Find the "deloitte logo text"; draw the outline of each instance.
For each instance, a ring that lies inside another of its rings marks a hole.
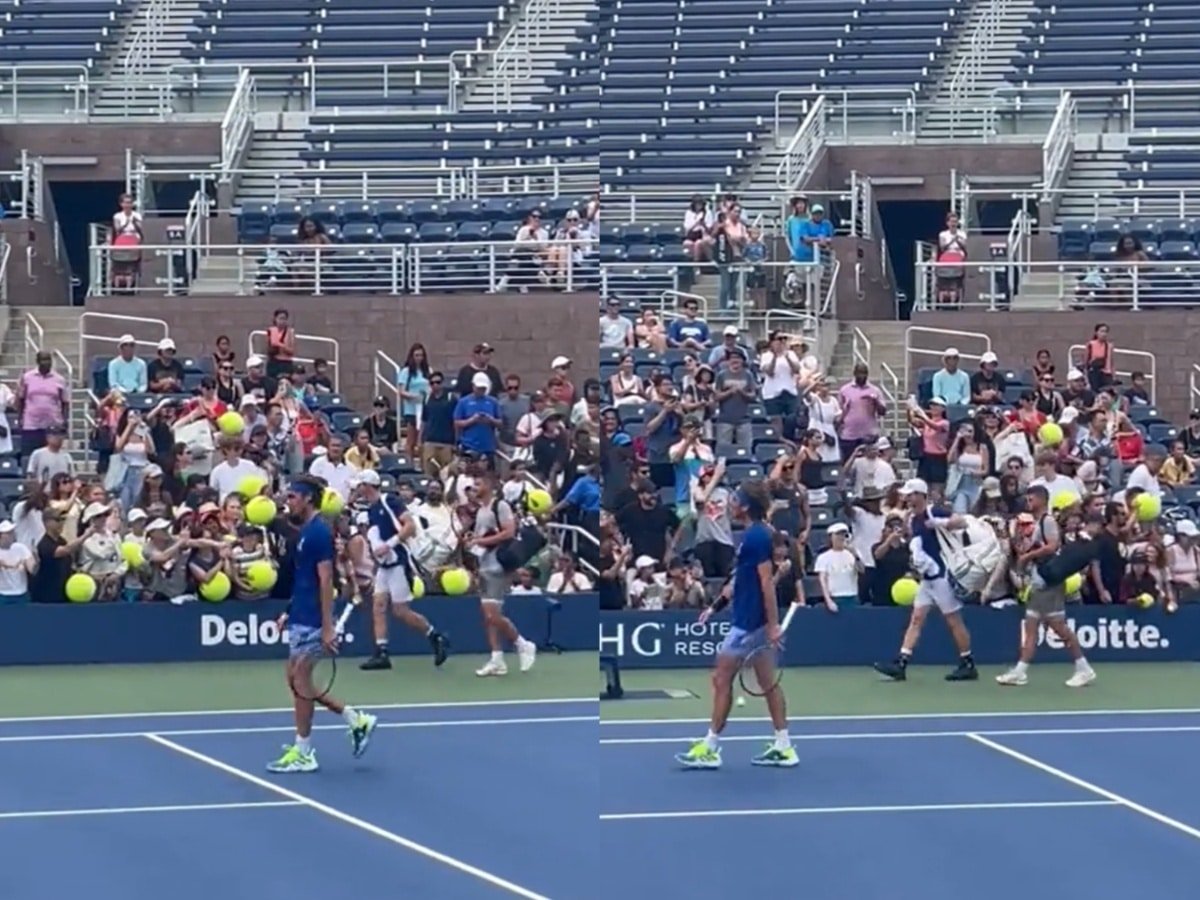
[[[200,618],[200,638],[202,647],[213,647],[225,644],[238,647],[262,645],[273,645],[288,642],[288,633],[285,627],[281,631],[274,618],[261,618],[256,614],[251,614],[244,620],[229,620],[219,615],[205,614]],[[342,639],[347,643],[353,642],[353,635],[347,632]]]
[[[1092,624],[1077,625],[1076,619],[1069,619],[1067,623],[1075,633],[1082,649],[1086,651],[1095,649],[1124,650],[1148,649],[1155,650],[1167,650],[1171,641],[1162,635],[1158,627],[1150,624],[1140,624],[1134,618],[1112,619],[1101,617]],[[1059,637],[1044,627],[1039,628],[1038,644],[1054,649],[1062,649],[1063,645]]]

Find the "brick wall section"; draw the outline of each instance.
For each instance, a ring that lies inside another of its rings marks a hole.
[[[22,150],[27,150],[31,157],[63,157],[94,158],[94,163],[81,165],[55,165],[47,169],[46,176],[49,181],[124,181],[126,172],[126,148],[132,148],[135,156],[168,157],[220,157],[221,135],[219,125],[207,123],[81,125],[68,123],[7,124],[0,135],[0,154],[6,167],[17,161]],[[158,163],[157,168],[168,168],[166,164]],[[203,168],[191,163],[191,168]]]
[[[289,309],[298,332],[331,337],[340,342],[342,390],[354,404],[367,405],[376,393],[372,379],[374,355],[380,349],[401,364],[411,342],[425,343],[433,364],[454,374],[466,362],[473,345],[484,340],[496,347],[495,362],[502,372],[517,372],[527,384],[545,384],[551,359],[559,354],[573,358],[577,386],[598,372],[599,362],[596,319],[599,299],[596,294],[528,294],[490,295],[364,296],[307,297],[291,296],[243,297],[117,297],[89,298],[88,311],[159,318],[169,323],[170,333],[184,355],[209,353],[215,335],[229,334],[241,360],[245,358],[248,333],[265,329],[276,306]],[[116,335],[127,329],[140,338],[151,336],[109,320],[94,329]],[[300,356],[312,356],[301,344]],[[105,352],[99,346],[88,354]]]
[[[1193,364],[1200,363],[1200,311],[1156,312],[1095,311],[989,313],[968,311],[914,314],[913,325],[985,333],[991,337],[993,349],[1005,367],[1025,368],[1031,365],[1038,349],[1050,350],[1060,376],[1064,375],[1068,347],[1087,342],[1097,322],[1109,323],[1113,342],[1118,349],[1140,350],[1155,353],[1157,368],[1157,404],[1172,421],[1186,423],[1189,408],[1194,405],[1189,398],[1189,379]],[[947,336],[944,345],[956,345],[964,352],[978,353],[979,342]],[[935,347],[943,340],[940,336],[922,335],[920,347]],[[910,374],[910,385],[916,368],[936,363],[931,356],[915,364]],[[1118,353],[1117,369],[1126,368]]]

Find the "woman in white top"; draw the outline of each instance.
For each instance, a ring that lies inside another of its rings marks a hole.
[[[838,612],[841,607],[859,605],[859,576],[863,570],[863,565],[854,551],[849,545],[849,528],[843,523],[836,523],[827,530],[830,547],[819,554],[814,564],[814,571],[818,577],[825,606],[831,612]]]
[[[938,303],[956,304],[961,300],[965,277],[965,270],[962,264],[967,261],[967,235],[961,227],[958,215],[952,211],[946,217],[944,230],[939,233],[937,243],[937,291]]]
[[[633,354],[624,354],[620,357],[618,370],[610,379],[610,389],[614,406],[641,405],[647,401],[646,390],[644,382],[635,372],[635,364]]]
[[[988,449],[982,442],[976,425],[966,421],[960,426],[948,454],[947,460],[950,467],[946,492],[955,513],[961,515],[971,511],[978,500],[984,479],[992,469]]]
[[[653,310],[643,309],[641,316],[635,326],[635,346],[661,353],[667,349],[667,337],[665,328],[658,316]]]
[[[149,464],[154,445],[148,428],[137,410],[127,408],[118,427],[118,436],[114,448],[117,455],[109,466],[121,469],[119,482],[114,486],[121,510],[126,513],[134,507],[142,491],[145,470]]]
[[[548,251],[546,245],[548,234],[542,223],[540,210],[535,209],[529,213],[524,222],[516,232],[512,254],[512,264],[508,275],[504,277],[498,289],[502,290],[506,287],[509,280],[515,281],[519,292],[527,293],[529,285],[537,283],[539,279],[544,282],[549,280],[549,275],[542,265]]]
[[[130,290],[135,289],[140,268],[141,256],[140,246],[144,241],[143,221],[141,213],[135,210],[133,197],[126,193],[119,196],[119,210],[113,215],[111,242],[111,270],[112,284],[114,288]]]
[[[814,383],[812,390],[805,395],[805,401],[809,412],[810,428],[820,432],[824,439],[819,452],[822,463],[840,463],[841,457],[837,436],[837,425],[843,413],[837,397],[830,392],[828,383],[822,378]]]
[[[0,454],[11,454],[14,449],[14,445],[11,426],[7,416],[7,410],[15,405],[15,395],[8,385],[0,383]]]
[[[10,521],[0,521],[0,605],[25,603],[30,601],[29,578],[36,570],[36,557],[31,549],[15,539],[15,525]]]
[[[798,377],[801,371],[801,359],[786,345],[783,333],[775,332],[770,335],[770,346],[759,356],[758,363],[761,379],[761,395],[765,405],[767,414],[771,416],[777,429],[781,427],[783,418],[793,415],[798,407]]]
[[[571,265],[582,263],[585,255],[590,251],[590,232],[581,224],[579,211],[572,209],[567,212],[564,220],[559,226],[554,236],[555,242],[547,251],[552,283],[557,280],[559,287],[566,288],[569,280],[568,275]]]
[[[715,222],[715,217],[706,200],[702,195],[696,194],[692,198],[688,209],[685,214],[683,223],[684,249],[695,261],[705,261],[710,257],[713,240],[711,230]]]

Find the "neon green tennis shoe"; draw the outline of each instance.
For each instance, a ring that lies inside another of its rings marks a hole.
[[[319,767],[314,749],[306,753],[294,745],[283,747],[284,751],[279,758],[267,765],[267,770],[272,773],[281,774],[304,773],[310,773],[318,771]]]
[[[721,765],[721,756],[719,748],[715,749],[709,747],[704,740],[696,742],[686,753],[676,754],[675,759],[683,767],[689,769],[718,769]]]
[[[752,764],[758,766],[791,768],[799,765],[799,758],[794,748],[790,746],[785,749],[778,748],[772,743],[765,751],[755,756],[752,760]]]

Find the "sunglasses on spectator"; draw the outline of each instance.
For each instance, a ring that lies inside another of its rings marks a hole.
[[[430,382],[431,385],[439,385],[443,384],[443,380],[441,379],[431,379]]]

